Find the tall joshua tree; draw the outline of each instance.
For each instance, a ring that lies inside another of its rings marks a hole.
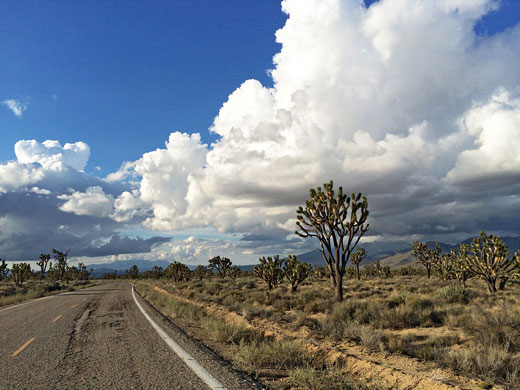
[[[519,266],[519,262],[520,252],[515,253],[513,257],[509,259],[509,252],[506,244],[498,236],[488,235],[481,230],[480,236],[474,239],[470,248],[470,254],[466,259],[468,268],[476,275],[483,279],[487,283],[489,291],[493,293],[497,292],[496,282],[499,281],[498,290],[503,289],[507,280],[514,275]]]
[[[441,253],[441,249],[437,242],[433,250],[428,247],[426,243],[421,243],[417,241],[414,241],[413,246],[412,253],[416,256],[418,260],[427,270],[427,275],[430,279],[432,269],[434,265],[439,261]]]
[[[68,268],[68,255],[70,251],[70,249],[65,252],[60,251],[55,249],[51,249],[54,255],[54,259],[56,260],[56,265],[58,272],[58,279],[60,280],[64,280],[65,274]]]
[[[215,270],[219,276],[223,278],[227,276],[231,269],[232,265],[232,264],[231,260],[225,257],[215,256],[209,260],[209,267]]]
[[[358,248],[352,255],[352,257],[351,262],[355,265],[357,273],[357,279],[360,280],[360,263],[366,258],[367,254],[366,250],[363,248]]]
[[[335,289],[337,301],[343,301],[343,278],[347,262],[360,239],[369,229],[367,221],[369,213],[367,199],[361,193],[348,196],[343,193],[343,188],[339,187],[337,194],[333,190],[333,181],[324,184],[324,188],[319,187],[310,190],[310,199],[306,201],[305,207],[299,207],[297,211],[297,225],[298,229],[295,233],[302,237],[316,237],[320,243],[320,250],[331,275],[331,280]]]
[[[37,264],[40,268],[40,276],[39,274],[40,280],[44,278],[47,270],[47,267],[50,261],[51,255],[49,254],[45,254],[41,253],[39,257],[40,260],[37,263]]]
[[[9,268],[7,267],[7,263],[3,260],[0,259],[0,282],[7,278],[7,274],[9,273]]]

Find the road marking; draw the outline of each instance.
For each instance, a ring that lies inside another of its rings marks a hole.
[[[62,314],[60,315],[53,320],[52,321],[53,323],[59,320],[63,315]]]
[[[16,357],[18,355],[34,341],[35,341],[35,338],[31,338],[16,351],[10,356],[12,357]]]
[[[228,390],[219,382],[189,354],[185,351],[161,328],[157,325],[144,309],[138,301],[135,295],[135,289],[132,285],[132,295],[136,304],[145,317],[163,340],[186,364],[191,370],[213,390]]]
[[[70,308],[74,308],[79,305],[77,304],[74,305]]]

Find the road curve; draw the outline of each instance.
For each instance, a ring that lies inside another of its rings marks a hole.
[[[131,284],[123,282],[108,282],[99,286],[35,301],[30,303],[0,310],[0,389],[186,389],[203,390],[208,387],[167,345],[140,311],[132,297]],[[258,387],[246,378],[234,372],[228,365],[202,346],[196,343],[157,313],[138,295],[138,301],[154,322],[205,368],[212,375],[229,390],[257,389]]]

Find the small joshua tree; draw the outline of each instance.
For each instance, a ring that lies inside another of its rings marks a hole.
[[[438,244],[436,244],[434,249],[432,250],[428,247],[426,243],[419,243],[418,241],[414,241],[413,246],[413,251],[412,249],[413,254],[417,257],[418,261],[426,268],[428,277],[429,279],[431,276],[431,272],[434,264],[438,262],[440,257],[441,250]]]
[[[473,272],[469,268],[467,259],[468,255],[468,246],[465,244],[460,244],[460,245],[457,251],[452,250],[450,253],[452,254],[452,258],[454,258],[453,266],[452,270],[454,278],[465,288],[466,286],[466,281],[470,278],[474,276]]]
[[[16,286],[20,287],[22,286],[24,281],[28,280],[32,274],[32,272],[29,264],[27,263],[14,263],[11,270],[11,275],[12,279],[15,283]]]
[[[456,252],[452,250],[452,251],[443,254],[439,257],[437,261],[433,263],[433,267],[441,279],[446,280],[455,279],[454,270],[457,259],[457,255]]]
[[[363,248],[358,248],[352,255],[351,262],[355,265],[357,273],[357,279],[360,280],[360,263],[366,258],[367,254],[366,250]]]
[[[348,260],[362,236],[368,231],[369,227],[367,221],[369,213],[367,199],[361,193],[348,196],[344,194],[341,186],[335,194],[332,181],[324,184],[324,190],[320,187],[310,190],[310,199],[306,201],[305,207],[298,207],[297,212],[297,225],[298,229],[295,233],[301,237],[316,237],[320,243],[320,250],[330,272],[331,280],[336,292],[336,301],[343,301],[343,278]]]
[[[223,278],[227,276],[232,266],[232,261],[231,263],[230,259],[223,257],[218,256],[211,258],[209,261],[209,266],[210,268],[215,270],[218,275]]]
[[[208,268],[208,267],[202,265],[198,265],[193,271],[193,277],[198,279],[201,280],[205,279],[211,271]]]
[[[232,278],[230,279],[236,280],[236,279],[240,274],[240,269],[238,266],[234,265],[233,267],[232,265],[228,272],[228,276]]]
[[[491,293],[497,292],[496,282],[500,282],[498,289],[503,289],[507,280],[514,275],[518,268],[520,252],[515,253],[513,257],[509,259],[509,252],[506,244],[497,236],[490,235],[488,236],[481,230],[480,236],[474,239],[470,248],[470,253],[467,257],[467,264],[469,269],[487,283],[488,288]]]
[[[41,281],[45,276],[47,269],[47,267],[49,264],[51,256],[50,254],[45,254],[41,253],[39,257],[40,260],[37,263],[37,264],[40,268],[40,272],[39,276]]]
[[[51,249],[54,255],[54,259],[56,260],[56,267],[58,271],[58,280],[64,280],[65,274],[68,268],[68,255],[70,251],[70,249],[65,252],[59,251],[55,249]]]
[[[259,259],[261,265],[256,265],[253,270],[255,275],[259,277],[265,281],[268,285],[268,290],[270,291],[277,286],[283,281],[284,277],[284,273],[282,269],[283,259],[279,259],[279,255],[275,255],[275,256],[267,258],[263,257]]]
[[[283,267],[283,272],[285,276],[291,285],[291,291],[296,292],[298,287],[310,274],[312,269],[310,265],[304,262],[303,263],[298,260],[296,256],[290,255],[285,261]]]
[[[5,261],[6,260],[0,260],[1,261],[0,266],[0,282],[7,278],[7,275],[9,271],[9,267],[8,269],[7,264]]]
[[[185,281],[189,281],[191,278],[191,272],[188,266],[179,262],[175,261],[172,263],[170,263],[164,272],[165,276],[172,279],[176,282]]]
[[[137,279],[139,276],[139,270],[137,266],[138,265],[132,265],[130,268],[125,270],[126,277],[129,279]]]

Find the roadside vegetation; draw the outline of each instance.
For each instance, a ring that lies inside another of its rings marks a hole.
[[[411,389],[421,383],[421,388],[436,389],[461,388],[520,389],[520,253],[511,254],[499,237],[481,232],[471,245],[461,245],[457,251],[443,253],[437,244],[431,249],[426,243],[414,242],[413,251],[423,268],[407,267],[392,270],[378,262],[361,265],[367,257],[367,252],[356,247],[361,237],[367,230],[368,203],[361,194],[344,195],[341,188],[335,193],[331,182],[310,191],[310,199],[297,211],[299,235],[318,238],[325,265],[313,268],[292,256],[284,259],[277,255],[262,257],[252,272],[242,272],[227,258],[215,257],[193,270],[176,261],[164,270],[158,267],[141,275],[136,268],[128,270],[124,277],[136,280],[138,291],[159,310],[233,362],[237,368],[263,380],[272,389]]]
[[[0,307],[20,303],[27,300],[55,294],[62,292],[71,291],[91,286],[98,282],[91,281],[90,275],[85,265],[81,263],[77,266],[70,266],[68,263],[68,251],[64,252],[53,249],[53,257],[49,254],[41,254],[37,263],[39,270],[32,270],[30,264],[25,262],[21,263],[15,263],[9,268],[5,260],[0,260]]]

